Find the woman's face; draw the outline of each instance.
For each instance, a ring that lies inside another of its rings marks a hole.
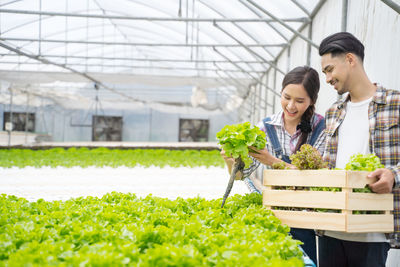
[[[302,116],[307,109],[311,104],[311,100],[302,84],[289,84],[282,90],[281,97],[281,104],[284,114],[285,121],[289,121],[293,122],[297,124],[300,122]]]

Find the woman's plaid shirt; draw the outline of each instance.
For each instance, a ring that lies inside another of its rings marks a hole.
[[[378,86],[377,90],[369,106],[368,114],[369,118],[369,147],[370,151],[378,156],[383,164],[395,174],[395,186],[393,191],[394,197],[394,218],[395,232],[400,232],[400,91],[388,90],[382,87]],[[326,141],[324,155],[324,160],[328,162],[330,168],[334,168],[336,164],[337,149],[338,143],[338,128],[341,124],[345,116],[346,110],[346,105],[349,100],[349,96],[345,99],[337,102],[327,111],[325,116],[326,124]]]

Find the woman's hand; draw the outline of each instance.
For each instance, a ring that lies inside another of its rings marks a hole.
[[[263,164],[271,166],[271,165],[276,162],[272,162],[272,160],[274,157],[270,154],[266,148],[260,150],[252,146],[249,146],[249,155],[253,157]]]
[[[229,175],[230,173],[231,175],[233,164],[235,163],[235,159],[232,157],[228,157],[223,149],[221,149],[220,155],[222,156],[228,168]],[[240,172],[239,171],[236,175],[235,179],[238,180],[240,180],[242,177],[242,173]]]
[[[224,150],[222,148],[220,154],[222,156],[225,162],[232,162],[232,163],[234,162],[234,158],[230,157],[229,157],[226,155]]]
[[[273,167],[271,166],[275,163],[283,162],[282,161],[282,160],[277,158],[270,154],[266,148],[260,150],[252,146],[249,146],[249,155],[253,157],[263,164],[266,165]],[[293,165],[289,164],[285,162],[286,166],[290,169],[295,169],[297,168]]]

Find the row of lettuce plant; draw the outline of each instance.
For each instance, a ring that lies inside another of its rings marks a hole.
[[[100,167],[113,167],[124,166],[129,167],[142,166],[147,167],[152,166],[165,167],[163,166],[180,167],[186,167],[209,166],[224,167],[224,162],[218,150],[178,150],[156,149],[119,149],[97,148],[93,149],[83,148],[71,148],[67,149],[61,148],[54,148],[45,150],[19,149],[0,149],[0,167],[18,167],[22,168],[27,166],[40,167],[44,166],[55,167],[59,166],[68,167],[78,166],[83,167],[93,166]]]
[[[49,202],[42,199],[32,202],[13,196],[0,195],[0,266],[292,266],[303,266],[302,253],[298,247],[299,241],[293,240],[288,234],[289,228],[281,223],[269,210],[263,208],[261,196],[257,194],[237,195],[230,198],[224,209],[219,208],[221,200],[206,200],[202,198],[180,199],[172,200],[150,196],[139,198],[134,195],[113,192],[105,195],[101,198],[91,197]]]

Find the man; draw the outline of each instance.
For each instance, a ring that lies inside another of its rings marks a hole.
[[[326,82],[332,85],[339,95],[348,94],[330,107],[326,113],[326,129],[327,137],[324,158],[329,164],[330,168],[344,168],[351,155],[358,153],[366,154],[373,153],[377,155],[385,166],[385,169],[378,169],[368,175],[370,177],[376,177],[377,181],[369,185],[372,191],[378,193],[394,193],[394,202],[395,232],[400,232],[400,175],[400,92],[386,89],[370,81],[363,67],[364,53],[364,45],[350,33],[340,32],[329,36],[322,41],[319,48],[321,59],[322,70],[326,77]],[[388,251],[390,247],[388,241],[383,233],[370,233],[350,234],[341,232],[325,231],[324,235],[319,238],[319,257],[320,267],[331,266],[355,266],[370,267],[385,266]]]

